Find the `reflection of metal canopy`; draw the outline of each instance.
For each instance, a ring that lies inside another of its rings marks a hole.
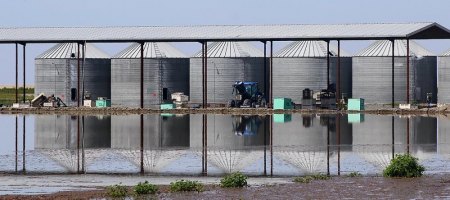
[[[44,149],[40,150],[37,150],[37,152],[49,158],[54,161],[59,165],[69,172],[77,172],[78,170],[78,161],[77,150],[75,149]],[[85,166],[89,163],[93,162],[103,155],[104,155],[105,151],[104,150],[94,149],[88,149],[90,150],[85,150]],[[81,171],[82,161],[82,151],[80,148],[80,169]]]
[[[186,154],[186,150],[166,150],[157,149],[153,150],[144,150],[144,172],[156,173],[161,171],[165,167],[185,154]],[[141,150],[128,150],[122,149],[124,150],[116,150],[116,152],[124,157],[128,160],[134,165],[140,168],[141,158]]]
[[[207,155],[208,162],[210,162],[215,166],[221,169],[223,172],[228,173],[236,172],[244,170],[247,167],[254,163],[258,160],[263,157],[264,153],[260,150],[248,150],[226,149],[212,149],[208,146]],[[196,152],[201,155],[201,150]]]
[[[322,148],[315,148],[311,149],[311,147],[296,147],[286,148],[279,150],[275,150],[274,154],[279,156],[282,160],[302,170],[306,174],[312,174],[321,172],[326,171],[327,165],[327,154],[325,146]]]

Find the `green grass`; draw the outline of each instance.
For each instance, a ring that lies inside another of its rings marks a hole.
[[[143,182],[139,182],[135,187],[134,185],[134,192],[139,195],[150,194],[154,194],[158,191],[158,187],[155,185],[151,184],[147,181]]]
[[[331,179],[331,177],[325,174],[319,173],[320,174],[315,174],[301,177],[297,177],[292,181],[299,183],[309,183],[314,180],[326,180]]]
[[[106,191],[108,196],[116,198],[121,197],[126,197],[128,195],[128,191],[127,187],[119,184],[115,184],[117,185],[108,186]]]
[[[2,87],[4,88],[0,88],[0,104],[9,105],[9,106],[16,102],[15,95],[15,88],[7,87]],[[32,100],[34,97],[34,88],[27,88],[25,89],[26,95],[26,100],[27,102]],[[19,87],[21,88],[18,88],[18,98],[19,102],[22,102],[23,98],[23,87]]]
[[[178,181],[170,183],[170,191],[173,192],[193,191],[202,192],[203,190],[203,184],[200,183],[196,181],[182,180],[178,180]]]
[[[348,174],[348,177],[360,177],[363,175],[361,173],[357,172],[350,172],[352,173]]]

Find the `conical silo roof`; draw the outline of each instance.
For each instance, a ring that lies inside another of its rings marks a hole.
[[[288,45],[279,51],[273,56],[278,57],[291,57],[289,58],[298,57],[326,57],[327,55],[327,43],[324,41],[296,41],[298,42],[293,42]],[[338,54],[338,47],[330,44],[330,56],[337,56]],[[351,57],[349,56],[352,55],[347,52],[342,50],[342,47],[340,51],[340,56],[343,57]]]
[[[219,58],[242,57],[263,57],[263,52],[252,45],[248,42],[215,42],[213,43],[208,45],[207,51],[208,55],[206,56],[213,58]],[[200,51],[196,53],[193,57],[202,57],[202,54],[201,49]]]
[[[161,42],[156,43],[154,42],[147,42],[145,43],[144,44],[144,58],[187,58],[187,56],[177,49],[170,44],[169,43]],[[140,58],[141,56],[141,47],[139,43],[136,43],[131,45],[127,48],[115,55],[113,58]]]
[[[78,55],[78,43],[61,43],[54,46],[48,50],[36,57],[36,59],[66,59],[73,58],[72,55],[73,54],[75,55],[75,59]],[[94,45],[89,43],[86,43],[86,53],[85,58],[110,58],[110,56],[106,53],[101,50]],[[81,50],[80,57],[82,57],[82,52]],[[82,44],[79,48],[83,48]]]
[[[450,50],[447,51],[442,54],[442,56],[450,56]]]
[[[391,41],[387,40],[380,40],[382,41],[377,41],[372,44],[355,55],[355,56],[362,57],[383,57],[392,56],[392,45]],[[434,54],[417,43],[413,41],[410,40],[410,56],[434,56]],[[394,56],[407,56],[407,44],[406,40],[395,40],[394,49]]]

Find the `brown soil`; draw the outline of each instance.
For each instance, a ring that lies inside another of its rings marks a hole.
[[[276,110],[264,108],[243,108],[239,109],[221,108],[206,108],[208,109],[195,108],[175,109],[169,110],[130,108],[116,107],[104,108],[72,107],[50,108],[18,108],[4,107],[0,108],[0,114],[56,114],[79,115],[115,115],[138,114],[156,114],[160,113],[179,114],[221,114],[244,115],[257,115],[280,114],[290,114],[294,113],[303,114],[334,114],[341,113],[339,114],[354,113],[376,114],[389,115],[445,115],[450,114],[450,109],[446,106],[430,108],[403,110],[395,108],[389,108],[389,106],[383,105],[372,105],[367,107],[365,111],[347,111],[316,109],[310,110],[302,109],[280,110]]]
[[[277,185],[253,186],[240,189],[236,188],[226,189],[211,185],[206,186],[204,192],[188,192],[170,193],[167,186],[161,186],[159,194],[139,197],[139,199],[244,199],[343,199],[347,198],[358,199],[446,199],[450,198],[450,175],[437,175],[418,178],[394,178],[372,177],[334,177],[329,180],[318,180],[308,183],[296,183]],[[16,195],[0,196],[0,199],[78,199],[107,198],[105,190],[100,188],[100,190],[90,191],[61,192],[48,195],[24,196]]]

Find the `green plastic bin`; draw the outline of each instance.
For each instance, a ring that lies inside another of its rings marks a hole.
[[[174,109],[174,104],[161,104],[160,107],[161,110]]]
[[[358,99],[348,99],[348,106],[347,110],[360,111],[364,110],[364,99],[360,98],[356,98]]]
[[[293,107],[292,100],[289,98],[274,98],[274,102],[273,109],[277,110],[278,109],[292,109]]]
[[[110,107],[111,105],[111,101],[106,99],[100,99],[95,101],[96,107],[104,108],[105,107]]]

